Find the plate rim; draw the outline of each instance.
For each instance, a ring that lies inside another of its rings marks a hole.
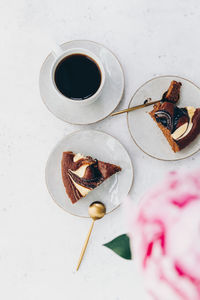
[[[143,149],[136,141],[132,134],[129,124],[129,121],[128,116],[129,112],[128,111],[126,117],[128,129],[132,139],[138,148],[144,153],[150,157],[161,161],[168,161],[170,162],[183,160],[188,158],[194,155],[200,151],[200,146],[199,149],[194,152],[193,153],[181,158],[171,159],[166,159],[157,157],[151,154],[150,154],[144,150]],[[138,91],[144,86],[148,83],[158,78],[171,77],[173,78],[176,77],[189,82],[190,83],[200,90],[200,87],[190,80],[180,76],[176,75],[160,75],[154,77],[149,80],[148,80],[138,87],[131,98],[128,105],[128,107],[129,109],[132,101],[132,100],[135,96]]]
[[[40,83],[40,79],[41,71],[46,62],[52,53],[52,51],[47,55],[40,68],[39,77],[39,91],[41,99],[48,111],[52,114],[57,118],[66,123],[73,125],[79,125],[81,126],[93,124],[97,123],[105,119],[111,115],[117,108],[121,102],[123,98],[125,89],[125,73],[121,63],[120,62],[118,58],[111,49],[107,47],[100,43],[91,40],[85,39],[87,40],[81,39],[75,39],[63,43],[58,45],[61,47],[72,42],[87,42],[95,44],[100,46],[108,50],[115,58],[119,64],[122,71],[123,83],[123,87],[121,95],[119,98],[118,102],[113,110],[107,114],[106,115],[106,116],[96,121],[88,123],[84,123],[72,122],[67,121],[62,118],[55,115],[50,109],[47,105],[42,94],[41,95]]]
[[[94,129],[81,129],[72,132],[66,135],[56,143],[50,152],[47,159],[45,167],[45,182],[47,190],[49,193],[52,199],[56,204],[59,207],[64,211],[68,213],[73,216],[80,217],[78,218],[90,219],[90,216],[81,216],[77,214],[75,214],[69,211],[64,208],[56,201],[54,197],[50,191],[48,187],[47,180],[47,168],[50,158],[52,154],[61,142],[67,137],[75,134],[82,131],[91,131],[99,133],[104,134],[115,139],[123,148],[126,152],[128,156],[129,157],[131,170],[132,178],[129,190],[128,189],[127,195],[128,195],[133,186],[134,180],[134,171],[132,161],[130,156],[127,150],[121,142],[116,138],[114,136],[103,131],[98,130]],[[106,212],[106,215],[108,215],[112,213],[114,211],[121,206],[122,203],[121,203],[111,210],[112,211]]]

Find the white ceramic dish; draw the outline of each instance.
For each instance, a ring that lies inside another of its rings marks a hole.
[[[95,102],[84,105],[77,105],[74,100],[67,101],[65,96],[61,97],[53,83],[51,74],[57,60],[54,52],[50,53],[42,65],[40,73],[39,82],[40,93],[44,103],[53,114],[64,121],[73,124],[90,124],[102,120],[115,110],[121,100],[124,89],[124,77],[122,68],[116,56],[109,50],[102,45],[91,41],[79,40],[81,41],[72,41],[60,45],[61,52],[59,53],[59,57],[65,56],[65,53],[69,52],[74,49],[82,51],[84,48],[86,52],[93,54],[102,65],[104,70],[105,80],[101,90],[101,92]]]
[[[127,115],[127,119],[129,130],[133,139],[139,148],[144,152],[152,157],[162,160],[178,160],[186,158],[194,154],[200,150],[200,135],[188,146],[184,149],[177,153],[174,153],[171,148],[163,134],[156,124],[148,114],[153,108],[153,105],[145,108],[130,112]],[[200,89],[195,84],[188,80],[180,77],[174,76],[161,76],[152,79],[144,84],[136,91],[131,100],[129,106],[130,107],[140,104],[143,104],[144,100],[150,97],[152,101],[161,99],[162,95],[168,88],[172,80],[180,81],[182,83],[179,102],[178,101],[178,106],[182,107],[189,106],[200,107]]]
[[[106,205],[107,213],[109,213],[119,206],[128,193],[132,185],[133,177],[133,172],[131,160],[126,150],[118,140],[108,134],[94,130],[81,130],[71,134],[62,139],[55,147],[51,153],[47,162],[45,175],[47,187],[52,197],[58,205],[71,214],[82,217],[88,217],[88,208],[91,203],[95,201],[101,201]],[[81,199],[76,203],[72,204],[65,191],[61,174],[61,165],[62,153],[65,151],[72,151],[77,153],[81,153],[85,155],[89,155],[100,160],[118,165],[122,168],[122,171],[114,175],[88,194],[85,198]]]

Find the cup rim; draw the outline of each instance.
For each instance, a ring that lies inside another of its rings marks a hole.
[[[55,55],[55,60],[52,66],[51,71],[51,77],[53,84],[54,87],[59,96],[61,96],[66,102],[66,100],[71,103],[78,104],[84,104],[92,102],[97,99],[103,88],[105,81],[105,72],[104,67],[99,57],[97,57],[94,53],[89,50],[82,48],[72,48],[62,52],[61,54]],[[58,65],[64,58],[74,54],[83,54],[87,56],[92,59],[99,69],[99,70],[101,74],[101,82],[98,89],[97,90],[93,95],[87,98],[80,101],[78,100],[72,99],[62,94],[58,88],[55,82],[55,71]]]

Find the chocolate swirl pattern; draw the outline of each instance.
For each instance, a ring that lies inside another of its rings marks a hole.
[[[167,92],[164,93],[162,98],[159,103],[155,104],[153,109],[150,113],[150,115],[154,120],[162,131],[172,148],[174,152],[177,152],[189,145],[197,136],[200,132],[200,108],[196,108],[189,106],[183,108],[179,108],[176,104],[179,99],[180,90],[181,84],[180,82],[172,81],[169,88]]]
[[[63,155],[61,164],[62,170],[62,176],[64,185],[67,193],[72,202],[73,203],[77,202],[81,198],[86,196],[90,191],[94,189],[105,181],[105,180],[121,170],[120,167],[113,164],[108,163],[96,160],[89,156],[85,157],[79,153],[75,154],[69,151],[70,152],[64,152]]]

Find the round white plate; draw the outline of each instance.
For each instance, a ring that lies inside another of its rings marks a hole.
[[[91,203],[95,201],[100,201],[105,204],[107,213],[112,211],[119,206],[128,193],[131,187],[133,179],[133,172],[131,160],[126,150],[118,140],[111,136],[102,132],[94,130],[81,130],[71,134],[62,139],[56,146],[51,153],[46,166],[46,172],[45,174],[47,187],[52,197],[58,205],[71,214],[82,217],[88,217],[88,208]],[[85,197],[81,199],[76,203],[72,204],[65,191],[61,174],[61,162],[63,151],[72,151],[76,153],[81,153],[103,161],[119,165],[122,169],[122,171],[112,176],[92,191]]]
[[[52,53],[50,53],[42,65],[40,73],[39,82],[40,93],[44,103],[51,112],[57,117],[69,123],[76,124],[90,124],[102,120],[115,110],[122,98],[124,89],[124,76],[122,68],[117,58],[111,51],[100,44],[91,41],[81,40],[74,40],[60,45],[60,48],[64,51],[74,48],[84,48],[95,54],[101,61],[105,70],[105,83],[100,97],[93,103],[89,105],[80,105],[80,107],[75,107],[63,99],[58,98],[58,97],[49,74],[55,59]]]
[[[153,109],[153,105],[145,108],[130,112],[127,115],[127,119],[129,130],[133,139],[139,148],[147,154],[155,158],[162,160],[178,160],[186,158],[192,155],[200,150],[200,135],[189,145],[184,149],[177,153],[174,153],[163,134],[157,125],[153,120],[148,113]],[[200,107],[200,89],[195,84],[188,80],[180,77],[174,76],[160,76],[152,79],[144,84],[136,91],[131,100],[129,106],[130,107],[140,104],[143,104],[144,100],[150,97],[153,101],[161,99],[163,94],[168,88],[172,80],[180,81],[182,84],[181,88],[180,97],[178,104],[179,107],[192,106],[196,107],[196,108]]]

